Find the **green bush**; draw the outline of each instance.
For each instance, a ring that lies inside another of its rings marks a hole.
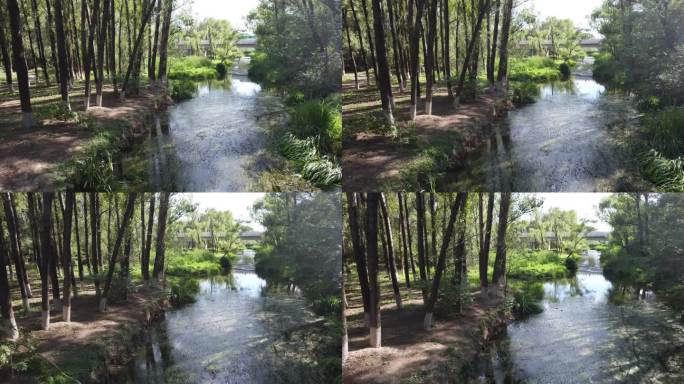
[[[610,53],[601,53],[595,56],[595,61],[593,67],[593,78],[598,82],[613,87],[617,87],[619,88],[624,86],[627,76],[625,70],[622,65],[615,60]]]
[[[340,184],[342,176],[340,166],[332,161],[326,156],[321,156],[318,151],[313,136],[305,139],[300,139],[289,133],[280,140],[280,150],[283,155],[294,163],[295,167],[301,174],[304,179],[308,180],[318,187],[326,187]]]
[[[198,80],[215,78],[217,75],[216,65],[213,61],[205,57],[193,56],[188,56],[190,57],[172,58],[170,61],[168,79],[191,79]]]
[[[322,153],[327,154],[337,154],[341,150],[342,120],[340,108],[338,103],[325,100],[309,100],[295,106],[290,113],[290,127],[293,134],[297,137],[301,139],[312,137],[316,138],[318,150]]]
[[[195,302],[196,296],[200,289],[199,280],[191,278],[174,278],[169,280],[171,289],[170,297],[169,300],[175,305],[181,305]]]
[[[662,190],[672,192],[684,192],[684,158],[680,157],[675,159],[670,159],[664,156],[655,149],[648,150],[638,156],[642,176]]]
[[[341,314],[341,299],[337,296],[327,296],[329,297],[320,298],[312,300],[311,307],[314,313],[320,316],[325,316],[332,315],[337,316]]]
[[[167,257],[167,274],[177,276],[203,275],[214,274],[219,274],[221,271],[221,266],[219,258],[212,252],[208,250],[193,249],[188,251],[167,250],[166,259]]]
[[[572,257],[567,257],[564,263],[566,268],[570,273],[574,275],[577,272],[578,268],[577,260],[576,260]]]
[[[549,58],[536,56],[522,59],[512,59],[510,63],[510,71],[509,78],[512,81],[527,82],[544,82],[558,80],[562,77],[559,67],[555,61]]]
[[[543,312],[543,308],[539,302],[544,298],[544,292],[543,285],[540,283],[526,283],[521,286],[513,287],[513,295],[514,299],[513,312],[517,317],[525,317],[534,314],[538,314]]]
[[[539,95],[539,86],[535,82],[529,81],[523,82],[511,82],[511,87],[513,92],[513,96],[512,100],[514,104],[520,106],[535,103]]]
[[[176,101],[180,101],[193,98],[197,90],[196,85],[192,80],[186,79],[182,79],[180,80],[172,80],[172,92],[171,97]]]
[[[219,260],[219,262],[223,271],[230,271],[232,268],[232,263],[229,257],[224,255]]]
[[[560,64],[559,68],[561,75],[564,80],[569,78],[571,74],[571,69],[568,63],[564,62]]]
[[[684,152],[684,108],[678,107],[669,107],[660,111],[648,114],[644,120],[645,132],[648,138],[650,148],[654,148],[667,157],[671,158],[681,156]]]
[[[218,75],[218,78],[222,79],[226,77],[227,73],[227,67],[225,63],[223,62],[221,62],[216,65],[215,69]]]

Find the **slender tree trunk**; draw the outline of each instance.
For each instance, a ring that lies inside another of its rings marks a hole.
[[[92,252],[91,256],[93,271],[94,283],[96,290],[96,295],[98,299],[101,297],[100,287],[99,260],[100,256],[99,233],[100,229],[99,220],[99,205],[97,201],[98,197],[97,193],[91,193],[90,197],[91,227],[91,233],[92,237],[91,240]]]
[[[169,204],[170,193],[162,191],[160,203],[157,229],[155,261],[154,263],[153,276],[158,282],[164,275],[165,251],[165,237]]]
[[[43,43],[42,30],[40,22],[40,14],[38,8],[37,0],[31,0],[31,5],[33,13],[34,22],[34,26],[38,45],[39,57],[43,71],[44,78],[47,86],[50,87],[50,81],[45,54],[44,44]],[[47,28],[50,28],[49,24]]]
[[[73,209],[75,201],[75,193],[67,191],[66,194],[64,216],[62,263],[64,277],[63,300],[63,305],[62,309],[63,321],[69,323],[71,320],[71,279],[68,277],[72,274],[71,261],[71,237],[72,225]],[[56,2],[60,2],[62,0],[56,0]]]
[[[406,194],[404,194],[404,209],[406,220],[406,227],[408,247],[410,261],[413,280],[416,281],[417,277],[415,268],[415,264],[413,256],[413,243],[411,233],[411,228],[410,211],[408,207],[408,198]]]
[[[406,287],[409,288],[411,287],[410,281],[409,266],[409,261],[407,241],[406,226],[404,215],[405,210],[403,204],[403,199],[402,192],[397,192],[398,201],[399,207],[399,214],[400,228],[403,251],[403,256],[404,263],[403,267],[405,278]]]
[[[1,217],[0,220],[0,316],[0,340],[15,342],[19,337],[19,332],[12,306],[9,281],[7,275],[7,268],[9,266],[9,257],[4,239],[4,232]]]
[[[466,53],[466,54],[459,77],[457,88],[457,92],[456,103],[459,104],[459,99],[463,91],[468,67],[471,63],[473,56],[476,51],[475,48],[476,44],[479,44],[479,38],[483,20],[487,7],[488,9],[489,0],[478,0],[478,13],[476,22],[473,30],[471,36]]]
[[[496,255],[492,280],[492,283],[498,287],[500,287],[505,283],[506,265],[506,237],[508,222],[508,216],[511,199],[511,192],[505,192],[501,194],[501,198],[499,214],[499,219],[497,237]]]
[[[94,41],[96,32],[98,29],[98,24],[100,9],[100,0],[94,0],[93,10],[91,14],[86,5],[85,13],[88,20],[88,34],[87,43],[88,47],[85,59],[85,109],[88,110],[90,106],[91,86],[90,78],[92,66],[94,60],[95,52]],[[95,72],[97,79],[97,69]]]
[[[493,192],[488,193],[487,214],[483,236],[483,242],[479,257],[479,263],[480,283],[482,288],[486,291],[488,287],[488,276],[489,254],[491,238],[491,233],[493,222],[493,213],[495,196]]]
[[[399,41],[396,27],[393,0],[387,0],[387,5],[389,17],[391,34],[393,47],[393,55],[395,70],[400,93],[404,91],[404,80],[400,64],[400,56]]]
[[[426,89],[425,112],[428,116],[432,115],[432,106],[434,79],[435,54],[434,49],[434,43],[436,36],[437,4],[437,0],[431,0],[431,4],[429,8],[428,21],[428,34],[427,38],[428,42],[427,47],[427,54],[425,58],[426,66]]]
[[[354,24],[358,39],[359,39],[360,48],[362,56],[364,63],[364,67],[366,75],[366,83],[367,87],[370,83],[369,63],[364,45],[363,34],[361,30],[360,23],[355,8],[354,4],[354,0],[349,1],[351,7]]]
[[[48,276],[51,268],[51,264],[54,259],[54,249],[53,240],[51,236],[52,222],[52,209],[54,194],[49,192],[43,194],[42,201],[43,201],[41,225],[41,244],[42,248],[40,261],[41,289],[42,330],[48,330],[50,325],[50,314]]]
[[[421,283],[421,287],[424,303],[427,304],[428,300],[428,292],[426,287],[427,281],[426,263],[427,264],[425,241],[425,206],[423,192],[418,192],[416,195],[417,223],[417,228],[418,238],[417,236],[418,248],[419,268]]]
[[[362,8],[366,30],[367,40],[369,44],[370,52],[370,58],[376,83],[378,82],[378,67],[376,59],[376,52],[373,39],[371,33],[371,28],[368,13],[367,0],[362,0]],[[376,1],[372,0],[370,1]]]
[[[342,339],[342,364],[344,365],[348,357],[349,350],[348,345],[347,317],[346,310],[347,305],[346,294],[345,287],[346,289],[346,274],[343,267],[341,275],[341,288],[342,300],[341,309],[342,311],[341,316],[343,336]],[[2,282],[0,280],[0,285]],[[0,275],[0,279],[2,278]],[[2,288],[1,284],[0,288]]]
[[[78,203],[76,199],[74,199],[73,206],[74,217],[73,220],[75,230],[74,230],[76,238],[77,258],[77,263],[79,280],[82,284],[83,281],[83,276],[84,272],[83,267],[83,263],[81,250],[81,246],[79,224]]]
[[[497,77],[498,82],[502,83],[503,87],[507,87],[508,58],[508,45],[510,37],[510,33],[512,17],[513,0],[505,0],[504,15],[502,27],[502,33],[500,51],[500,59]]]
[[[117,69],[116,64],[116,49],[115,45],[116,29],[116,20],[115,1],[113,0],[109,0],[110,10],[110,24],[109,29],[108,62],[108,66],[112,82],[114,94],[115,98],[119,96],[118,81]]]
[[[29,87],[28,69],[25,56],[22,33],[22,25],[21,16],[17,0],[7,0],[7,6],[9,13],[12,48],[15,69],[17,77],[20,96],[20,101],[22,113],[22,126],[27,129],[33,127],[35,123],[33,119],[32,112],[31,99]]]
[[[380,192],[380,205],[383,223],[384,233],[386,237],[387,249],[387,260],[396,303],[398,308],[402,309],[402,302],[397,274],[394,251],[394,245],[387,202],[384,194]]]
[[[26,278],[25,267],[19,243],[18,230],[18,224],[16,220],[16,215],[14,214],[12,201],[13,197],[10,193],[7,192],[2,194],[2,200],[7,222],[9,241],[9,248],[15,266],[15,270],[25,312],[29,310],[30,287]]]
[[[63,104],[67,111],[71,111],[71,108],[69,98],[69,91],[68,77],[67,49],[65,35],[62,0],[54,0],[55,6],[55,17],[59,63],[60,80],[60,90]]]
[[[370,291],[369,304],[370,314],[369,318],[370,344],[372,348],[381,348],[381,327],[380,304],[380,288],[378,282],[378,252],[377,248],[378,238],[378,225],[377,221],[378,215],[378,207],[379,193],[368,193],[366,207],[366,235],[368,264],[369,286]]]
[[[364,309],[364,313],[366,324],[370,324],[369,320],[370,312],[370,293],[368,275],[366,263],[366,259],[364,246],[362,242],[360,229],[358,224],[357,193],[347,192],[347,203],[350,232],[359,282],[361,289],[362,298]]]
[[[152,56],[150,60],[150,65],[148,69],[148,76],[150,81],[153,82],[156,80],[156,75],[155,73],[156,69],[157,55],[159,40],[159,35],[161,19],[161,14],[162,4],[163,0],[156,0],[155,21],[154,37],[152,47]]]
[[[12,59],[9,52],[6,41],[5,26],[5,20],[4,7],[0,7],[0,54],[2,54],[3,66],[5,70],[5,78],[8,92],[13,94],[12,73]]]
[[[411,120],[415,120],[417,113],[417,106],[419,99],[420,86],[419,83],[419,61],[420,37],[422,33],[422,19],[425,6],[425,0],[415,0],[416,11],[415,20],[412,18],[413,14],[413,7],[409,6],[408,21],[412,26],[410,32],[410,67],[411,71],[410,75],[411,79],[411,91],[410,114]]]
[[[141,259],[141,267],[143,279],[146,283],[149,283],[149,265],[151,249],[152,239],[152,235],[154,219],[155,205],[155,198],[156,194],[152,193],[150,200],[148,219],[148,224],[145,242],[145,249]]]
[[[376,51],[376,76],[381,96],[382,108],[388,124],[394,126],[393,104],[394,104],[391,86],[391,82],[385,42],[384,21],[383,12],[380,0],[372,0],[373,13]]]
[[[167,71],[168,49],[168,44],[171,20],[173,5],[173,0],[165,0],[164,16],[161,33],[161,37],[159,49],[159,68],[158,79],[163,83],[167,82]]]
[[[121,247],[124,237],[129,230],[129,225],[133,212],[135,204],[136,194],[134,193],[129,193],[127,197],[126,206],[123,218],[118,228],[115,243],[110,256],[106,280],[102,296],[100,297],[99,308],[100,312],[105,312],[107,308],[107,301],[116,264],[116,259]]]
[[[455,268],[454,282],[460,294],[457,299],[457,311],[462,314],[463,306],[463,295],[468,293],[466,242],[467,208],[467,194],[466,197],[462,197],[460,218],[457,224],[457,241],[454,254],[456,259]]]
[[[489,82],[493,85],[495,78],[495,67],[497,52],[498,35],[499,31],[500,9],[500,0],[495,0],[495,16],[493,30],[492,45],[490,51],[491,52],[487,66],[487,77]]]
[[[343,11],[343,27],[346,34],[348,48],[351,61],[352,61],[354,74],[355,86],[356,90],[360,89],[358,78],[358,71],[357,67],[354,53],[352,47],[351,40],[351,36],[349,30],[347,19],[347,10],[346,7]]]
[[[459,193],[458,198],[454,200],[451,208],[449,222],[448,222],[446,231],[443,236],[441,249],[435,271],[435,275],[432,282],[432,289],[429,298],[426,302],[426,311],[423,325],[426,330],[431,330],[434,324],[433,319],[434,308],[437,298],[442,275],[446,264],[446,255],[454,230],[454,225],[462,205],[465,210],[465,200],[467,197],[467,193]]]

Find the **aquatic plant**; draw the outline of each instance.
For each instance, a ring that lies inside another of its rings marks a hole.
[[[197,89],[196,84],[192,80],[186,79],[182,79],[178,80],[171,80],[172,90],[171,97],[176,101],[180,101],[193,98],[195,94]]]
[[[525,81],[523,82],[511,82],[511,87],[513,94],[512,100],[514,104],[520,106],[535,103],[539,95],[539,87],[537,83],[530,81]]]
[[[321,156],[317,148],[315,138],[311,137],[300,139],[296,137],[292,134],[288,133],[280,140],[280,150],[283,155],[294,163],[295,167],[301,174],[303,178],[309,181],[316,186],[321,188],[340,184],[342,177],[341,167],[327,156]]]
[[[301,139],[309,137],[315,137],[317,142],[317,147],[320,152],[326,154],[337,154],[341,151],[342,118],[339,103],[329,100],[309,100],[296,105],[290,113],[290,131],[297,137]]]
[[[206,57],[194,56],[188,56],[190,57],[174,58],[171,59],[169,65],[169,70],[168,79],[192,79],[196,80],[207,79],[211,79],[217,77],[217,68],[215,62]]]
[[[642,175],[648,180],[664,191],[676,192],[680,192],[684,191],[684,158],[680,157],[675,159],[668,159],[655,149],[652,149],[643,153],[638,156]]]

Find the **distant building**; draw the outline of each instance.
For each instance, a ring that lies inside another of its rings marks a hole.
[[[244,54],[254,52],[252,51],[256,50],[257,44],[257,38],[252,36],[251,37],[247,37],[239,39],[236,43],[237,48]]]
[[[214,242],[218,242],[226,237],[226,233],[222,232],[202,232],[196,235],[191,235],[187,233],[176,233],[173,237],[180,247],[188,249],[195,248],[202,248],[206,249],[215,248]],[[262,241],[264,233],[259,231],[245,231],[240,234],[240,239],[247,244]]]
[[[529,249],[539,249],[541,245],[539,242],[539,234],[531,234],[527,232],[524,232],[519,235],[519,239],[525,243]],[[592,231],[585,234],[584,238],[591,242],[606,243],[609,238],[610,232],[600,231]],[[558,248],[558,243],[555,234],[549,231],[544,234],[544,245],[545,249],[554,249]]]
[[[597,52],[600,50],[603,40],[602,38],[591,38],[587,39],[584,39],[579,42],[579,44],[584,51],[588,53]],[[523,51],[532,54],[536,50],[540,48],[538,42],[532,42],[525,40],[523,40],[518,43],[518,48]],[[553,45],[551,40],[545,40],[541,42],[541,47],[544,51],[549,52],[553,49]]]

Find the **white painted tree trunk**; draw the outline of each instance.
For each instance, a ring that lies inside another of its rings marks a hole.
[[[30,284],[26,282],[25,287],[28,298],[32,298],[33,296],[32,290]]]
[[[346,361],[348,357],[348,336],[346,333],[343,335],[342,346],[342,363],[344,364]]]
[[[106,311],[107,299],[104,297],[103,296],[100,300],[99,305],[99,310],[100,312],[104,312]]]
[[[48,310],[43,310],[42,313],[42,329],[44,330],[48,330],[50,325],[50,311]]]
[[[17,340],[19,336],[18,328],[15,320],[13,316],[11,316],[10,319],[6,319],[0,318],[0,333],[4,336],[3,339],[9,341],[13,342]]]
[[[379,326],[377,327],[370,327],[370,346],[373,348],[380,348],[381,346],[381,327]]]
[[[425,106],[425,111],[426,115],[431,116],[432,114],[432,101],[426,101]]]
[[[415,104],[411,104],[413,105],[410,105],[410,118],[412,121],[416,119],[417,113],[417,107]]]
[[[397,304],[398,309],[402,309],[403,307],[401,295],[395,293],[394,295],[396,304]]]
[[[64,321],[68,323],[71,322],[71,306],[69,305],[64,305],[62,309],[63,322]]]
[[[30,305],[28,299],[28,297],[24,297],[22,298],[23,308],[25,312],[29,312],[30,310]]]
[[[24,129],[29,129],[33,127],[34,125],[34,121],[33,117],[32,112],[22,112],[22,125]]]
[[[434,324],[433,321],[433,313],[431,312],[426,312],[424,319],[424,323],[423,325],[425,330],[430,330],[432,329]]]

